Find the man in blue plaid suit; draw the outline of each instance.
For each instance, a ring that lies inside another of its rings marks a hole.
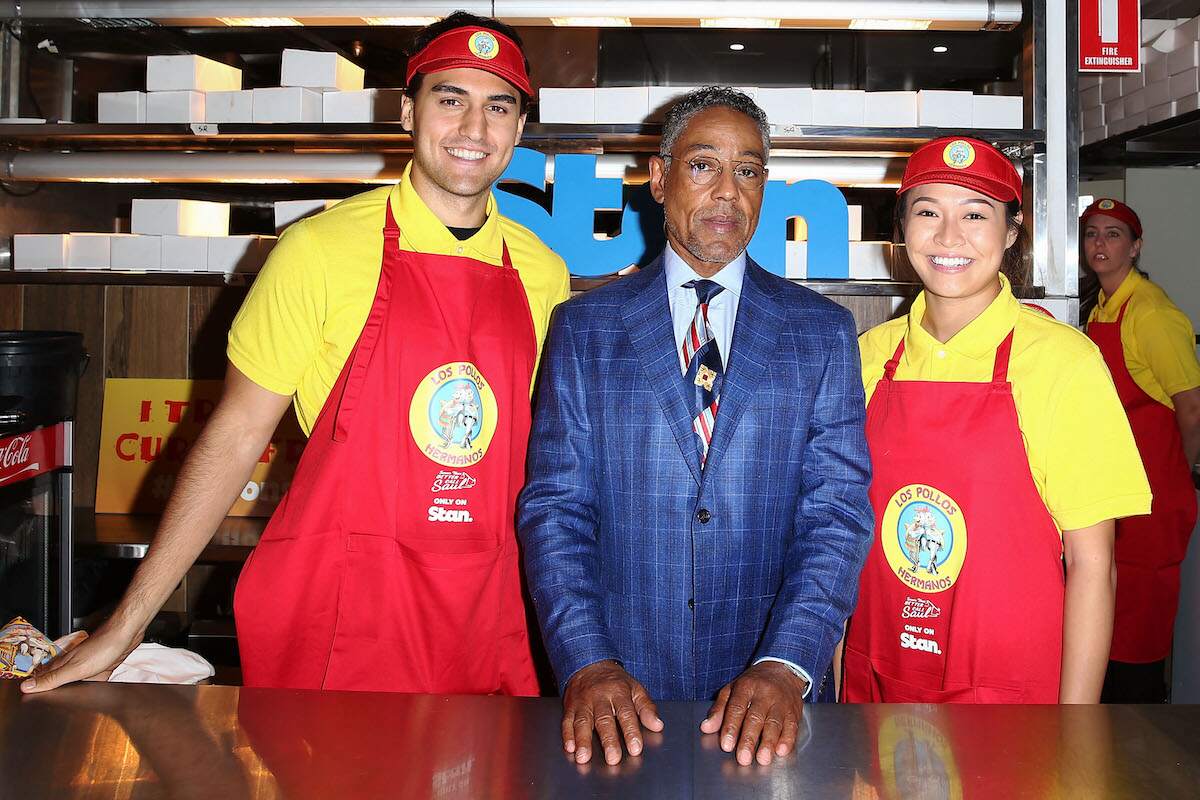
[[[793,748],[805,698],[829,698],[831,655],[856,600],[857,580],[874,528],[868,497],[869,460],[863,432],[865,414],[855,329],[850,313],[819,295],[764,271],[744,255],[761,208],[769,140],[766,116],[747,96],[726,87],[709,87],[685,96],[668,112],[660,154],[651,158],[651,190],[665,210],[668,249],[643,270],[560,305],[547,338],[529,452],[528,481],[519,501],[518,523],[531,595],[564,699],[563,746],[582,764],[591,758],[593,729],[610,764],[643,750],[642,728],[662,730],[653,700],[715,700],[701,731],[720,734],[720,746],[744,764],[768,762]]]

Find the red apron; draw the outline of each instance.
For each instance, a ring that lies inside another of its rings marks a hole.
[[[1148,395],[1136,384],[1126,365],[1120,332],[1128,301],[1119,310],[1116,323],[1089,322],[1087,332],[1101,351],[1111,373],[1135,439],[1153,495],[1151,514],[1117,520],[1115,548],[1118,576],[1113,640],[1110,659],[1128,663],[1148,663],[1165,659],[1170,653],[1180,590],[1180,569],[1197,516],[1197,500],[1174,411]]]
[[[291,486],[242,572],[234,602],[245,685],[256,686],[440,693],[538,694],[527,629],[514,524],[516,496],[522,484],[530,417],[529,387],[537,353],[528,301],[505,245],[502,269],[470,258],[403,252],[389,200],[379,284],[364,328],[318,417]]]
[[[1061,537],[1033,482],[1007,374],[1013,333],[997,348],[991,382],[895,381],[895,373],[905,347],[902,339],[868,405],[866,432],[872,458],[873,478],[870,494],[877,520],[875,538],[861,576],[859,604],[849,623],[844,653],[843,699],[850,702],[901,702],[1056,703],[1059,695],[1064,595]]]

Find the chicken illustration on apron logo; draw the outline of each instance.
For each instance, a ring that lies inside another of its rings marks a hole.
[[[470,382],[462,380],[455,388],[450,398],[441,402],[438,420],[440,429],[439,434],[445,447],[454,443],[456,429],[462,428],[463,432],[457,444],[464,449],[471,449],[474,432],[481,419],[481,411]]]
[[[925,569],[931,575],[938,575],[938,555],[944,545],[945,535],[938,525],[932,512],[928,506],[919,506],[915,511],[912,521],[904,525],[904,538],[906,554],[912,563],[911,570],[915,575],[921,568],[921,555],[928,554],[928,563]]]

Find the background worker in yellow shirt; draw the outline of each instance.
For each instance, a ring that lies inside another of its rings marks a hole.
[[[1130,421],[1153,492],[1152,514],[1119,521],[1115,544],[1118,569],[1117,605],[1111,659],[1102,697],[1107,702],[1165,702],[1167,695],[1164,667],[1171,648],[1180,588],[1180,569],[1197,517],[1197,503],[1190,470],[1200,454],[1200,370],[1191,320],[1136,267],[1142,245],[1142,224],[1133,209],[1118,200],[1102,197],[1086,209],[1080,220],[1084,257],[1102,286],[1098,303],[1089,316],[1087,331],[1103,352]]]
[[[225,394],[183,467],[152,546],[116,612],[95,635],[23,684],[23,691],[45,691],[67,682],[105,675],[131,651],[240,492],[290,402],[310,437],[291,486],[241,575],[234,609],[246,685],[446,693],[537,694],[521,590],[513,522],[529,432],[531,381],[550,311],[570,291],[566,265],[530,232],[500,215],[490,189],[507,166],[521,136],[532,89],[518,36],[502,22],[459,13],[421,31],[409,56],[402,120],[413,135],[413,157],[399,184],[359,195],[285,232],[230,330]]]
[[[1130,428],[1098,349],[1078,331],[1018,302],[1009,281],[1023,274],[1022,183],[1016,168],[997,149],[979,140],[951,137],[928,143],[910,157],[899,193],[895,224],[923,286],[908,315],[874,328],[860,337],[873,474],[871,497],[877,519],[875,543],[862,572],[859,605],[849,621],[844,650],[843,698],[859,702],[1095,703],[1099,698],[1111,639],[1114,596],[1113,519],[1146,513],[1152,500]]]

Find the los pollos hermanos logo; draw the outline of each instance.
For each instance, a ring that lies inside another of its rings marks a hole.
[[[469,467],[480,462],[486,454],[496,430],[498,415],[497,403],[490,385],[476,366],[469,362],[449,362],[434,369],[420,382],[412,396],[409,418],[411,434],[418,448],[432,461],[446,467]]]
[[[884,553],[895,576],[909,588],[925,594],[934,594],[948,590],[957,582],[964,564],[968,543],[966,522],[959,506],[953,499],[935,487],[922,484],[911,484],[898,489],[889,501],[881,525],[881,535]]]

